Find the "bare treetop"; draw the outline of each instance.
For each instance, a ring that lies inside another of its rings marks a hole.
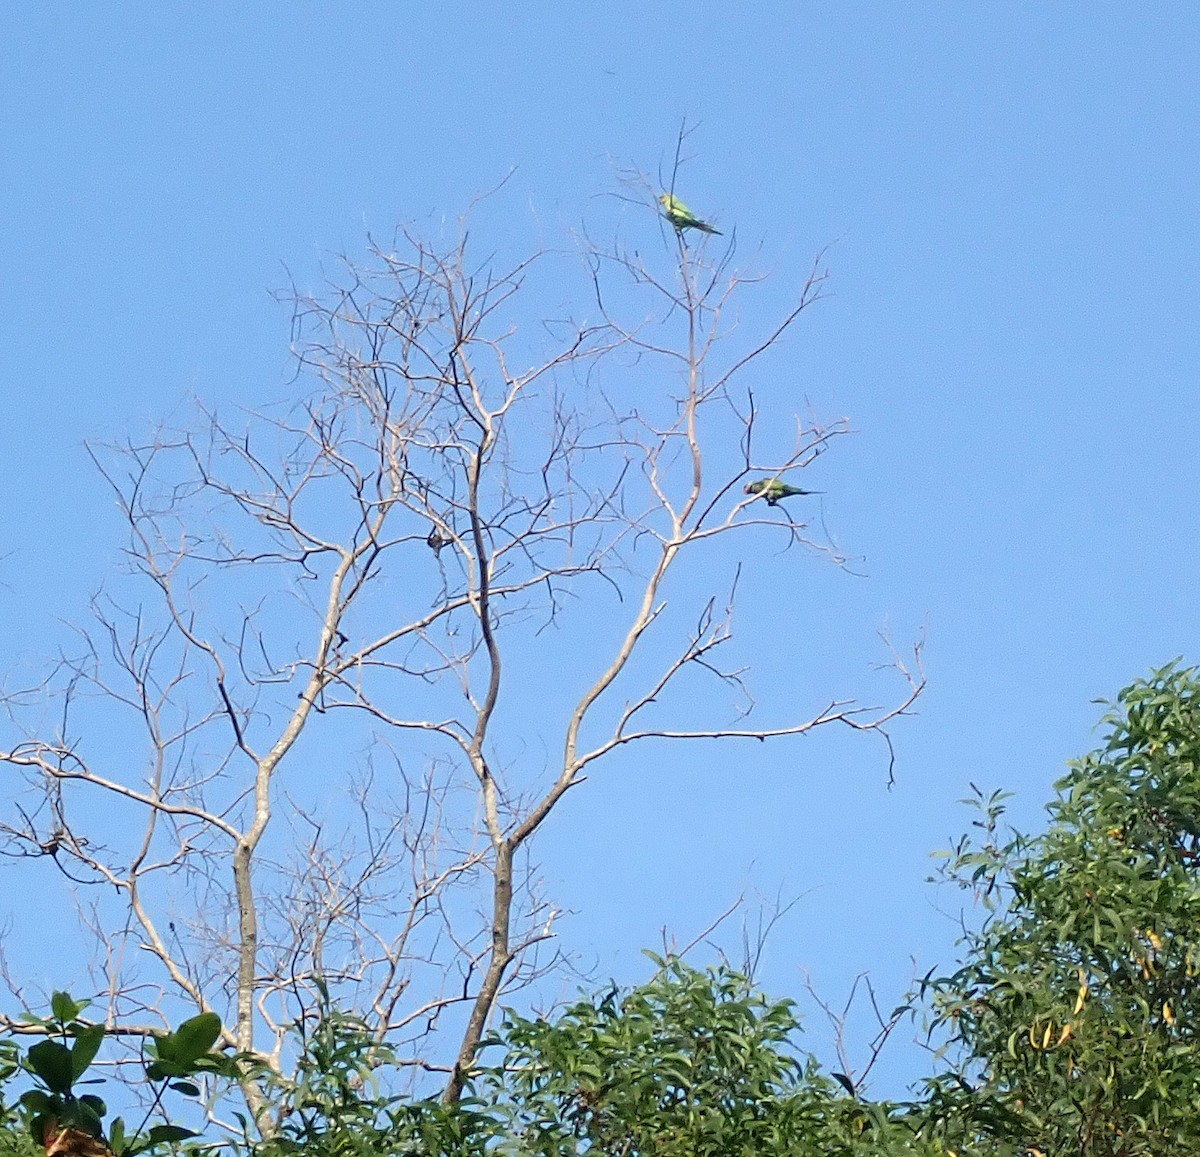
[[[409,1043],[413,1064],[446,1073],[446,1098],[456,1099],[496,1000],[556,964],[554,899],[544,895],[529,848],[560,800],[618,749],[692,740],[781,739],[831,724],[881,733],[923,690],[918,658],[891,706],[867,707],[832,696],[801,711],[783,700],[751,707],[743,663],[729,662],[740,568],[768,545],[836,556],[798,479],[847,427],[772,414],[793,426],[790,446],[761,446],[754,386],[760,360],[785,340],[826,277],[818,259],[792,308],[747,339],[730,314],[748,277],[734,269],[735,241],[655,230],[659,192],[646,183],[642,245],[537,253],[505,270],[475,257],[464,222],[457,240],[436,246],[405,230],[359,263],[346,260],[329,291],[294,297],[297,406],[229,418],[206,412],[197,426],[98,450],[93,456],[127,520],[132,578],[93,601],[94,621],[43,689],[10,696],[4,845],[9,854],[45,857],[77,886],[82,919],[97,933],[96,973],[109,996],[111,1024],[134,1035],[153,1028],[164,999],[222,1014],[229,1044],[286,1069],[285,1026],[313,1010],[317,979],[360,1011],[381,1037]],[[530,311],[531,303],[567,299],[575,283],[578,320]],[[45,696],[58,703],[58,726],[42,725]],[[252,1109],[263,1105],[250,1080],[244,1090]],[[697,702],[712,721],[695,727]]]

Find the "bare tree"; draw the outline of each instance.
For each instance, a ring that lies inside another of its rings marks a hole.
[[[326,292],[294,295],[296,350],[308,395],[289,412],[262,410],[234,425],[210,412],[190,431],[167,431],[93,454],[127,522],[131,578],[93,601],[94,620],[44,688],[8,694],[6,852],[48,858],[72,881],[96,941],[110,1027],[135,1036],[158,1028],[164,1000],[223,1015],[226,1043],[286,1071],[286,1026],[312,1013],[322,984],[358,1009],[381,1038],[402,1044],[413,1065],[444,1074],[444,1098],[456,1100],[497,999],[557,964],[553,907],[528,856],[532,839],[567,794],[620,748],[797,736],[831,724],[882,735],[923,690],[918,652],[892,705],[875,708],[832,697],[790,717],[786,701],[753,706],[743,668],[729,660],[741,563],[773,535],[776,545],[841,558],[808,518],[814,508],[744,484],[795,481],[846,427],[797,420],[785,448],[763,439],[751,384],[760,359],[782,343],[823,287],[819,260],[786,314],[748,339],[728,317],[747,281],[728,239],[673,232],[656,216],[652,188],[636,227],[665,242],[651,259],[621,245],[540,252],[505,269],[473,257],[464,219],[456,236],[435,245],[404,229],[360,263],[346,261]],[[571,319],[558,303],[581,268],[585,319]],[[246,1101],[270,1129],[263,1090],[247,1079]],[[710,723],[693,724],[696,702],[715,702]]]

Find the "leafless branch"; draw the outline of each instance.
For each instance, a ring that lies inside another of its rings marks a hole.
[[[563,963],[553,944],[559,909],[544,896],[530,844],[563,799],[620,747],[687,740],[782,740],[834,725],[881,736],[894,760],[888,729],[923,693],[920,647],[909,663],[891,655],[901,685],[893,704],[871,707],[837,696],[801,709],[753,702],[735,627],[745,565],[770,533],[785,547],[845,561],[799,503],[744,488],[748,482],[798,480],[849,427],[797,417],[790,446],[763,435],[755,375],[793,333],[828,277],[820,254],[784,316],[743,339],[733,305],[760,275],[734,267],[735,238],[695,244],[677,229],[659,252],[584,244],[583,256],[542,251],[504,267],[474,258],[465,224],[436,244],[404,228],[313,294],[292,290],[294,349],[305,392],[293,405],[230,418],[203,409],[196,424],[92,451],[126,524],[128,572],[92,601],[92,623],[52,668],[41,695],[28,687],[3,697],[10,731],[0,744],[7,807],[0,819],[0,852],[49,862],[83,895],[112,1032],[134,1039],[157,1026],[164,1007],[217,1010],[227,1026],[223,1043],[283,1069],[288,1028],[314,1015],[322,986],[357,1009],[377,1035],[410,1051],[412,1069],[446,1074],[445,1100],[456,1101],[497,1002]],[[530,323],[525,314],[583,270],[585,316]],[[272,1127],[262,1088],[248,1077],[241,1092],[265,1131]],[[643,178],[635,190],[647,213],[657,213],[656,188]],[[712,725],[692,725],[691,702],[710,704]]]

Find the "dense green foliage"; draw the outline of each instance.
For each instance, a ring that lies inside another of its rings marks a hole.
[[[503,1061],[484,1071],[476,1087],[507,1121],[505,1150],[537,1157],[590,1153],[607,1155],[658,1154],[664,1157],[721,1157],[728,1154],[870,1153],[900,1151],[905,1133],[880,1105],[870,1109],[850,1097],[793,1045],[799,1026],[790,1001],[770,1001],[743,977],[724,969],[700,972],[670,958],[661,961],[651,982],[624,995],[615,988],[567,1008],[553,1023],[510,1016],[494,1044],[503,1051]]]
[[[59,992],[47,1018],[26,1017],[44,1036],[29,1048],[0,1040],[0,1157],[35,1157],[49,1121],[101,1137],[122,1157],[156,1150],[218,1148],[231,1157],[482,1157],[487,1153],[516,1157],[760,1157],[804,1155],[963,1157],[1173,1157],[1191,1153],[1200,1134],[1200,1060],[1194,1027],[1200,1017],[1200,885],[1200,678],[1173,665],[1125,689],[1104,719],[1105,740],[1061,779],[1042,835],[1003,834],[1004,795],[979,796],[977,830],[949,855],[944,874],[980,902],[983,920],[965,934],[957,970],[923,980],[912,1007],[928,1017],[942,1063],[917,1102],[896,1106],[859,1100],[800,1049],[800,1029],[791,1002],[771,1000],[730,969],[695,970],[674,957],[659,961],[649,982],[629,992],[613,988],[582,998],[549,1021],[510,1013],[481,1051],[464,1100],[455,1106],[397,1095],[396,1056],[358,1018],[327,1003],[317,1022],[295,1027],[296,1063],[289,1076],[258,1069],[269,1107],[256,1122],[241,1119],[242,1136],[216,1135],[208,1143],[167,1122],[160,1109],[165,1090],[192,1098],[238,1076],[239,1058],[209,1052],[220,1029],[211,1015],[198,1016],[147,1044],[143,1072],[154,1091],[152,1113],[134,1130],[115,1120],[105,1131],[103,1100],[77,1090],[104,1041],[104,1029],[80,1019],[85,1005]]]
[[[772,1002],[729,969],[696,970],[674,958],[660,961],[650,982],[625,994],[614,988],[579,1001],[551,1022],[511,1015],[488,1044],[468,1086],[472,1095],[450,1108],[435,1100],[410,1100],[389,1091],[386,1079],[395,1055],[367,1032],[363,1021],[328,1006],[310,1033],[298,1029],[300,1052],[293,1076],[261,1074],[270,1090],[273,1118],[267,1130],[241,1118],[243,1136],[211,1143],[227,1153],[260,1157],[388,1157],[405,1154],[481,1157],[486,1153],[528,1157],[569,1157],[574,1154],[682,1157],[816,1153],[871,1156],[912,1152],[912,1126],[884,1106],[861,1104],[794,1047],[799,1027],[789,1001]],[[108,1136],[116,1153],[130,1156],[188,1135],[187,1130],[161,1123],[130,1139],[116,1121]],[[26,1119],[46,1105],[28,1092],[22,1099]],[[213,1076],[232,1078],[233,1063],[207,1063]],[[100,1112],[87,1122],[87,1133],[99,1136],[103,1104],[92,1097]],[[37,1071],[37,1044],[25,1053],[27,1068]],[[195,1095],[197,1088],[175,1079],[169,1087]],[[157,1058],[148,1065],[148,1076],[160,1075]],[[159,1038],[153,1052],[161,1059],[166,1038]],[[187,1153],[207,1148],[200,1142],[188,1142]],[[41,1123],[34,1119],[33,1133],[42,1137]]]
[[[11,1083],[20,1071],[20,1050],[14,1040],[0,1040],[0,1153],[7,1157],[34,1157],[43,1151],[34,1142],[28,1130],[22,1127],[17,1102],[11,1098]]]
[[[948,873],[980,896],[990,911],[981,928],[965,937],[962,968],[930,985],[940,1028],[948,1034],[953,1071],[932,1083],[930,1108],[954,1143],[996,1152],[1161,1157],[1194,1152],[1200,1132],[1200,1059],[1195,1032],[1200,1010],[1196,973],[1200,960],[1200,688],[1196,672],[1171,666],[1125,689],[1105,718],[1106,742],[1059,781],[1047,832],[1031,839],[1016,834],[999,843],[1000,796],[984,801],[983,842],[959,845]]]
[[[275,1137],[258,1145],[233,1146],[261,1157],[361,1157],[384,1154],[511,1155],[515,1157],[621,1157],[654,1154],[671,1157],[821,1153],[871,1156],[914,1151],[913,1124],[884,1106],[861,1104],[794,1048],[799,1027],[790,1001],[771,1002],[744,978],[726,969],[698,971],[673,958],[660,961],[651,981],[627,993],[614,988],[575,1003],[551,1022],[511,1014],[487,1044],[469,1085],[471,1096],[451,1109],[436,1101],[408,1101],[383,1092],[376,1077],[395,1060],[389,1050],[376,1044],[353,1017],[330,1011],[306,1041],[296,1079],[275,1083],[281,1117]]]
[[[236,1076],[234,1061],[212,1051],[221,1031],[219,1017],[204,1012],[183,1022],[175,1030],[159,1034],[145,1043],[143,1073],[150,1100],[141,1122],[130,1128],[119,1115],[106,1127],[107,1105],[98,1094],[79,1091],[82,1086],[102,1083],[89,1072],[106,1038],[105,1026],[79,1019],[90,1002],[74,1000],[67,992],[54,992],[48,1018],[27,1013],[21,1018],[34,1030],[40,1030],[40,1039],[22,1051],[14,1040],[0,1041],[0,1155],[18,1157],[47,1150],[86,1157],[106,1148],[118,1157],[136,1157],[170,1150],[178,1143],[198,1135],[194,1130],[159,1119],[167,1090],[193,1098],[201,1093],[194,1079]],[[6,1087],[21,1072],[29,1085],[13,1104],[6,1101]]]

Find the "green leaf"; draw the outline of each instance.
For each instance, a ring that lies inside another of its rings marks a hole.
[[[244,1074],[244,1070],[251,1070],[263,1067],[258,1058],[241,1054],[231,1055],[211,1053],[200,1058],[191,1066],[192,1072],[210,1072],[234,1080],[240,1079]]]
[[[51,1010],[55,1019],[65,1024],[74,1020],[86,1005],[75,1002],[67,992],[55,992],[51,996]]]
[[[183,1065],[173,1061],[155,1060],[146,1065],[147,1078],[152,1081],[164,1080],[189,1076],[192,1070],[190,1066]]]
[[[190,1065],[210,1051],[221,1035],[221,1020],[215,1013],[207,1012],[188,1019],[178,1026],[174,1034],[175,1055],[171,1059],[186,1065]]]
[[[846,1093],[852,1097],[856,1097],[856,1090],[854,1084],[847,1075],[840,1072],[834,1072],[830,1075],[845,1089]]]
[[[171,1063],[179,1061],[179,1048],[177,1038],[173,1032],[168,1032],[154,1037],[152,1041],[152,1055],[164,1062]]]
[[[174,1081],[169,1086],[171,1089],[184,1095],[195,1097],[199,1096],[201,1091],[199,1087],[190,1081]]]
[[[195,1131],[179,1126],[166,1124],[168,1125],[155,1125],[148,1130],[147,1137],[150,1144],[158,1144],[164,1142],[173,1142],[185,1140],[200,1135]]]
[[[53,1093],[68,1093],[71,1089],[74,1075],[72,1053],[67,1047],[55,1041],[45,1040],[31,1047],[26,1054],[28,1065]]]
[[[102,1115],[105,1110],[104,1102],[97,1097],[87,1097],[75,1102],[70,1108],[74,1111],[69,1115],[74,1118],[74,1123],[87,1132],[98,1137],[102,1131]],[[64,1123],[67,1118],[64,1114]]]
[[[19,1103],[32,1113],[36,1114],[45,1113],[55,1104],[56,1100],[40,1089],[33,1089],[25,1092],[19,1097]]]
[[[99,1049],[106,1035],[105,1026],[98,1024],[80,1030],[76,1035],[71,1050],[73,1078],[78,1079],[88,1068]]]

